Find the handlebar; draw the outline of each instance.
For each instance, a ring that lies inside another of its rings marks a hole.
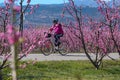
[[[45,32],[44,33],[44,34],[46,38],[49,38],[53,35],[51,33]]]

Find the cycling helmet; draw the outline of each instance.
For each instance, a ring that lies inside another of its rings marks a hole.
[[[53,23],[58,23],[58,19],[53,19]]]

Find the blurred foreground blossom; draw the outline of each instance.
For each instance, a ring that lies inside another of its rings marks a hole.
[[[9,4],[13,3],[13,0],[4,0],[4,3],[11,3]]]
[[[41,5],[37,4],[36,7],[37,8]]]
[[[20,6],[14,5],[13,8],[14,11],[19,12],[20,12],[21,8]]]
[[[31,1],[32,0],[27,0],[27,3],[30,3]]]
[[[7,26],[7,37],[9,44],[14,44],[19,41],[20,37],[20,33],[16,31],[15,30],[13,26],[9,24]]]

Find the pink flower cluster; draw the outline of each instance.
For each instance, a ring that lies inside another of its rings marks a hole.
[[[13,5],[13,10],[17,12],[20,12],[21,8],[20,6],[15,5],[14,7]]]
[[[11,4],[12,2],[13,4],[13,0],[4,0],[4,3],[6,3],[6,2]]]
[[[31,1],[32,0],[27,0],[28,5]]]
[[[17,41],[18,43],[19,37],[20,39],[20,35],[18,31],[17,33],[11,24],[8,24],[7,27],[7,37],[9,44],[15,44]]]

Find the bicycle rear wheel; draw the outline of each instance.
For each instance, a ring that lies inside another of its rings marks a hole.
[[[67,54],[68,54],[69,51],[68,46],[69,46],[67,42],[66,41],[62,41],[60,45],[59,44],[59,49],[58,49],[60,54],[64,56]]]
[[[51,42],[52,41],[47,40],[49,41],[45,41],[43,45],[41,47],[41,51],[45,56],[49,56],[48,55],[52,54],[53,50],[53,46]]]

